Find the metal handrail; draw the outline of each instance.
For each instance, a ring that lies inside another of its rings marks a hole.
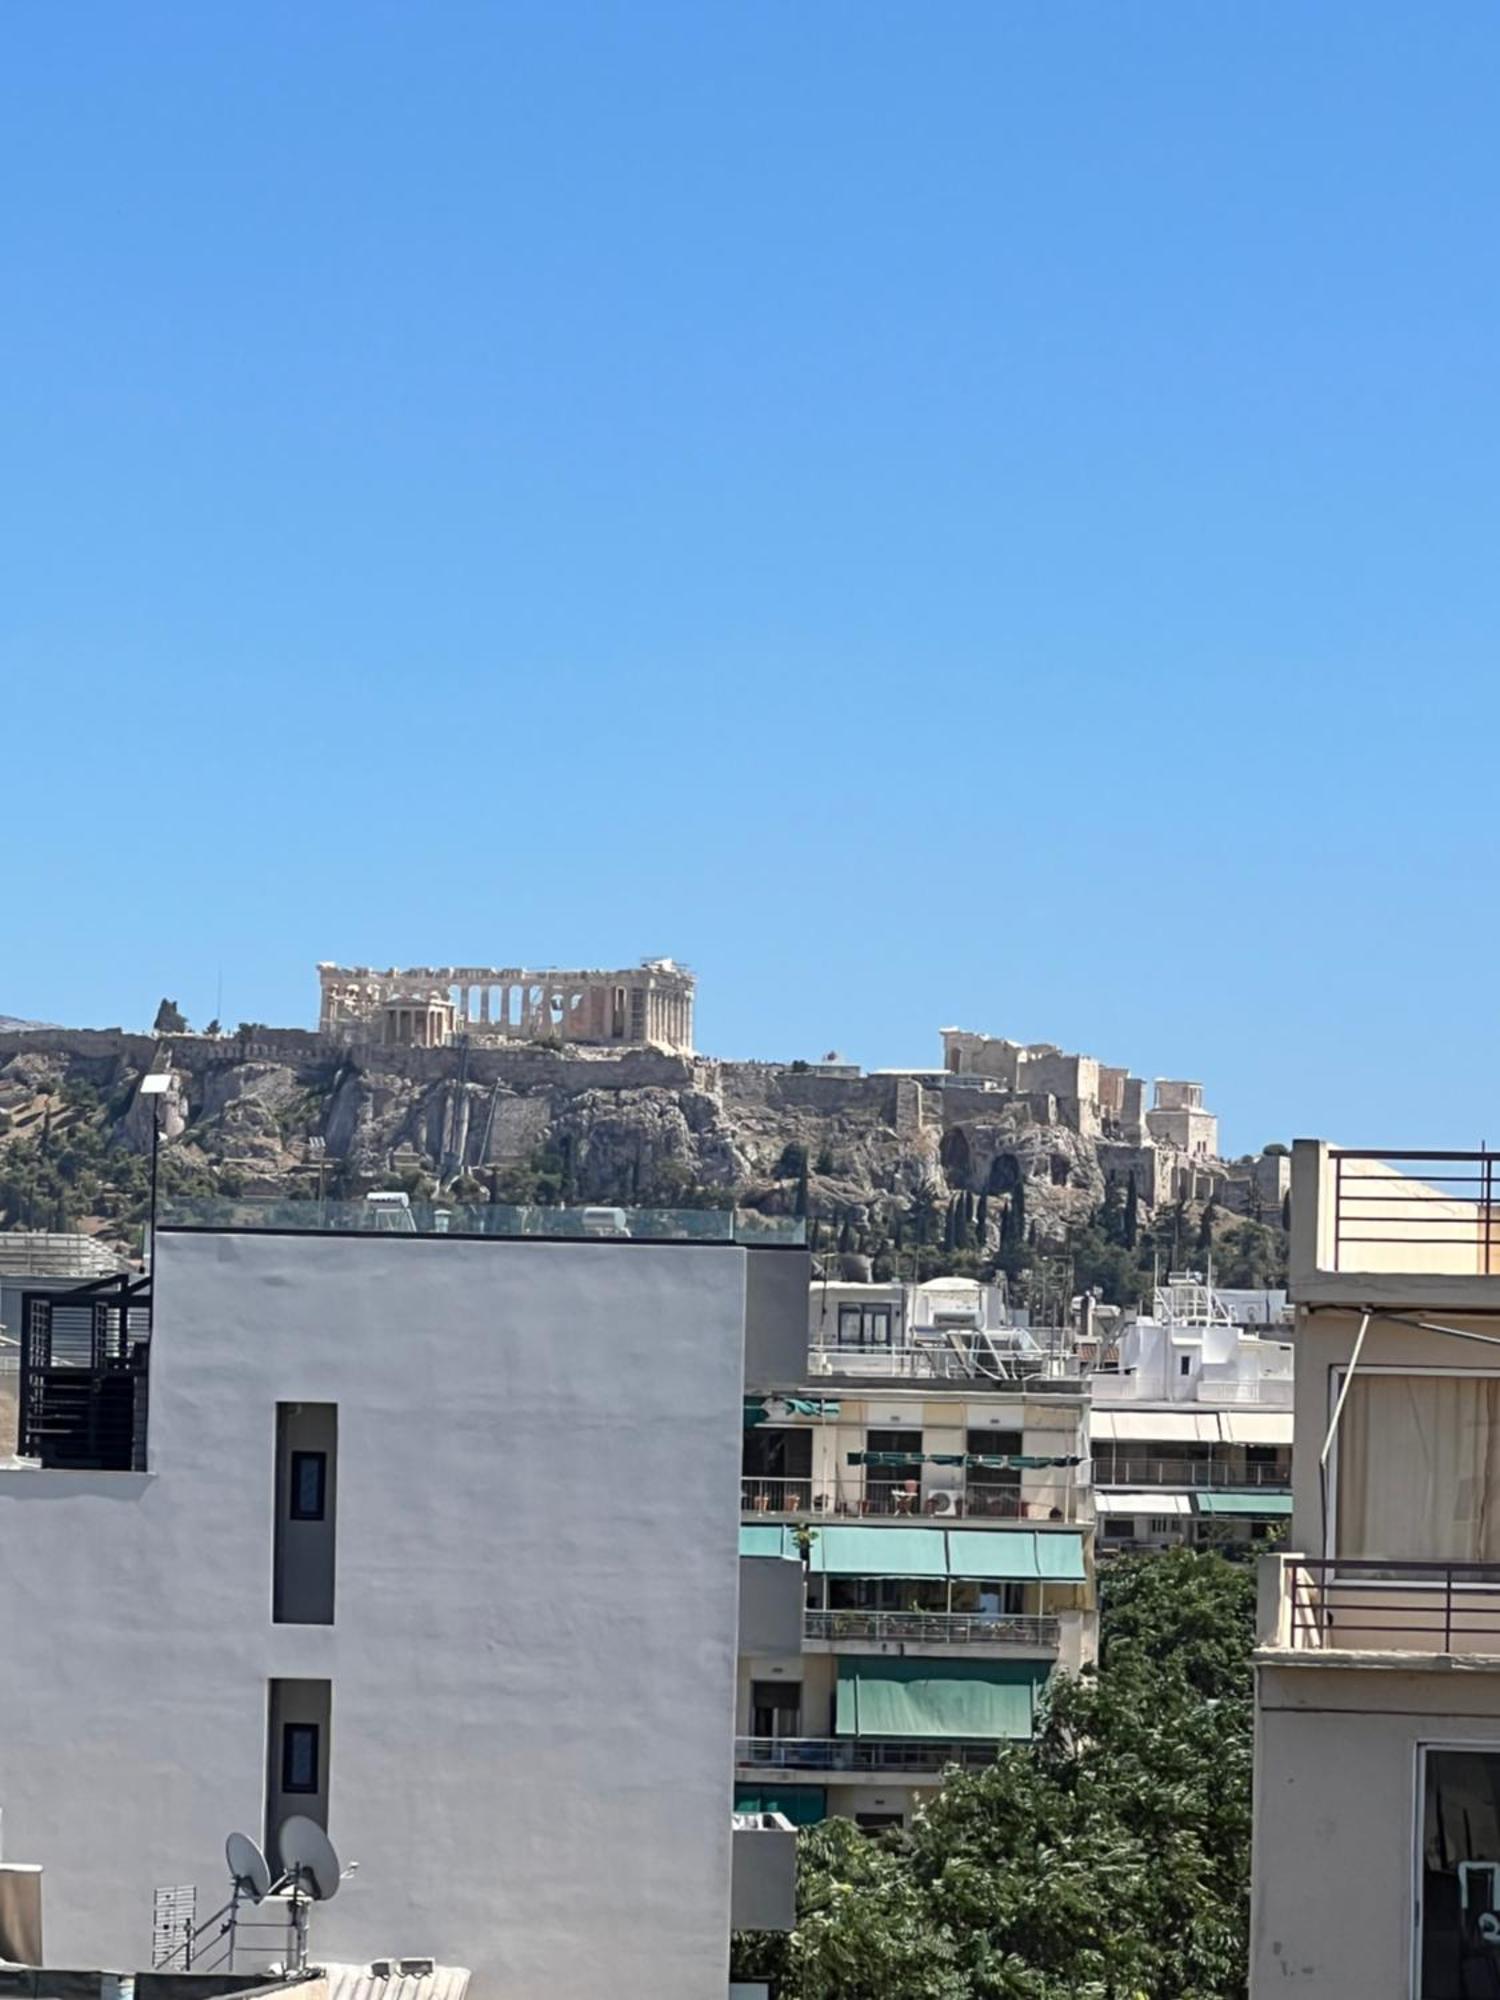
[[[1333,1267],[1343,1271],[1345,1246],[1376,1245],[1435,1250],[1475,1249],[1474,1275],[1494,1275],[1500,1268],[1500,1155],[1487,1150],[1457,1151],[1358,1149],[1331,1148],[1328,1155],[1333,1169]],[[1360,1163],[1383,1163],[1397,1169],[1395,1175],[1358,1171]],[[1406,1180],[1401,1170],[1408,1164],[1423,1168],[1420,1180]],[[1458,1172],[1432,1172],[1428,1167],[1457,1168]],[[1360,1182],[1373,1192],[1359,1192]],[[1435,1207],[1443,1214],[1422,1213]],[[1350,1267],[1361,1268],[1356,1257]]]
[[[735,1759],[739,1767],[838,1772],[902,1772],[939,1774],[953,1764],[963,1769],[979,1769],[993,1763],[1007,1745],[1000,1741],[964,1741],[944,1739],[782,1738],[736,1738]]]
[[[957,1518],[1009,1520],[1076,1520],[1079,1514],[1078,1491],[1071,1476],[1065,1485],[1027,1498],[1018,1483],[987,1482],[970,1476],[940,1498],[934,1491],[923,1496],[919,1478],[850,1480],[833,1486],[824,1481],[775,1475],[755,1475],[741,1478],[741,1514],[754,1517],[805,1516],[821,1519],[897,1518],[928,1521]]]
[[[809,1609],[805,1614],[805,1638],[811,1641],[836,1642],[840,1640],[910,1642],[926,1644],[1004,1644],[1054,1648],[1060,1644],[1061,1625],[1057,1616],[1026,1614],[942,1613]]]
[[[1290,1466],[1247,1465],[1239,1467],[1151,1455],[1141,1459],[1094,1456],[1093,1476],[1096,1487],[1187,1486],[1210,1489],[1263,1489],[1290,1490]]]
[[[1374,1559],[1287,1557],[1284,1562],[1284,1586],[1288,1601],[1288,1640],[1294,1649],[1500,1653],[1500,1562],[1385,1561]],[[1441,1645],[1410,1645],[1412,1641],[1441,1641]]]

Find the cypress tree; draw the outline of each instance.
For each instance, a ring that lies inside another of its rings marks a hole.
[[[1137,1247],[1139,1230],[1138,1213],[1138,1188],[1135,1174],[1133,1170],[1129,1174],[1126,1193],[1122,1232],[1124,1247],[1132,1251]]]
[[[1197,1240],[1197,1247],[1200,1252],[1211,1252],[1213,1245],[1213,1230],[1217,1212],[1216,1203],[1211,1195],[1200,1216]]]

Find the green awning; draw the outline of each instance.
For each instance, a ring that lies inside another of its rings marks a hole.
[[[740,1785],[735,1789],[734,1810],[740,1813],[778,1812],[797,1827],[818,1823],[827,1817],[827,1794],[823,1787],[799,1786],[764,1787],[753,1785]]]
[[[1086,1580],[1081,1534],[1073,1531],[1056,1532],[1017,1530],[950,1530],[948,1538],[949,1573],[953,1578],[1027,1581],[1082,1582]]]
[[[1283,1493],[1197,1492],[1193,1496],[1197,1513],[1201,1515],[1271,1518],[1289,1516],[1292,1511],[1292,1495]]]
[[[840,1660],[835,1727],[840,1736],[921,1738],[925,1737],[976,1740],[1026,1740],[1031,1736],[1036,1692],[1047,1676],[1047,1666],[1020,1662],[953,1662],[925,1659],[876,1659]]]
[[[1037,1535],[1029,1530],[1017,1528],[1012,1530],[955,1530],[948,1535],[948,1573],[955,1578],[1024,1581],[1038,1579]]]
[[[920,1527],[821,1526],[814,1530],[811,1564],[814,1573],[845,1576],[943,1578],[948,1575],[946,1537],[944,1529]]]
[[[1073,1582],[1086,1582],[1082,1538],[1078,1533],[1039,1530],[1036,1535],[1039,1578],[1044,1581]]]
[[[840,1403],[835,1400],[786,1397],[777,1399],[779,1405],[783,1405],[787,1415],[800,1417],[837,1418],[840,1413]],[[766,1409],[766,1398],[746,1398],[744,1404],[743,1424],[745,1429],[758,1427],[771,1420]],[[779,1408],[777,1421],[785,1420]]]
[[[739,1551],[740,1557],[781,1557],[796,1560],[800,1558],[791,1527],[776,1525],[742,1525],[740,1529]]]

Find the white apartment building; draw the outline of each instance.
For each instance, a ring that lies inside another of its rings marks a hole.
[[[1291,1551],[1263,1563],[1257,1683],[1251,1985],[1253,2000],[1308,1994],[1326,2000],[1459,2000],[1500,1992],[1500,1230],[1493,1155],[1375,1155],[1301,1141],[1294,1147],[1291,1266],[1298,1381]]]
[[[1261,1539],[1290,1517],[1293,1381],[1292,1342],[1238,1324],[1236,1312],[1252,1315],[1257,1329],[1265,1328],[1272,1294],[1246,1294],[1235,1298],[1215,1291],[1196,1273],[1184,1271],[1156,1289],[1153,1313],[1130,1320],[1091,1372],[1090,1434],[1100,1550],[1143,1549]]]
[[[347,1204],[295,1204],[217,1206],[160,1229],[152,1301],[108,1287],[28,1313],[18,1456],[0,1463],[0,1796],[7,1854],[43,1865],[53,1963],[149,1964],[154,1890],[183,1884],[206,1915],[225,1901],[224,1836],[241,1828],[274,1850],[289,1812],[316,1819],[358,1871],[316,1916],[314,1950],[347,1961],[420,1953],[473,1969],[475,1998],[724,2000],[731,1922],[790,1914],[790,1835],[755,1817],[732,1832],[739,1468],[745,1395],[780,1391],[804,1371],[807,1253],[736,1238],[732,1216],[612,1217],[609,1238],[556,1240],[533,1211],[523,1240],[467,1233],[506,1225],[505,1210],[400,1211],[396,1233],[368,1233]]]
[[[778,1608],[777,1623],[744,1620],[738,1690],[737,1800],[744,1809],[776,1809],[798,1823],[843,1814],[870,1828],[903,1821],[949,1765],[981,1767],[1007,1742],[1030,1737],[1037,1695],[1054,1669],[1076,1671],[1095,1655],[1097,1626],[1084,1380],[1005,1320],[998,1292],[967,1279],[924,1284],[815,1284],[811,1290],[806,1382],[799,1395],[747,1400],[741,1497],[747,1597]]]

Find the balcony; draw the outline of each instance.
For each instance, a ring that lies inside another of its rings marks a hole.
[[[805,1639],[809,1645],[835,1651],[844,1643],[912,1646],[920,1650],[949,1646],[1002,1648],[1032,1653],[1055,1654],[1060,1645],[1061,1623],[1055,1615],[895,1612],[851,1610],[808,1610],[805,1614]]]
[[[921,1329],[915,1329],[908,1345],[845,1344],[830,1338],[814,1338],[809,1349],[809,1369],[814,1377],[837,1375],[871,1381],[923,1381],[982,1384],[987,1387],[1016,1387],[1028,1393],[1082,1394],[1082,1376],[1076,1357],[1036,1351],[1021,1351],[999,1344],[990,1335],[970,1334],[922,1337]]]
[[[1233,1465],[1189,1459],[1149,1456],[1137,1458],[1095,1458],[1092,1465],[1095,1487],[1146,1488],[1193,1488],[1215,1490],[1269,1490],[1284,1492],[1290,1489],[1291,1466]]]
[[[1319,1141],[1296,1141],[1293,1153],[1290,1283],[1298,1304],[1342,1304],[1356,1307],[1413,1306],[1494,1309],[1500,1292],[1500,1155],[1487,1151],[1398,1151],[1332,1148]]]
[[[980,1770],[995,1762],[1007,1745],[1002,1741],[964,1741],[922,1738],[877,1740],[852,1738],[737,1738],[735,1746],[736,1767],[742,1771],[777,1770],[876,1776],[912,1775],[936,1777],[952,1765],[965,1770]]]
[[[1462,1656],[1500,1658],[1500,1564],[1315,1559],[1288,1555],[1267,1559],[1261,1575],[1260,1645],[1272,1651],[1324,1658],[1353,1653],[1409,1655],[1414,1666],[1424,1657]]]
[[[846,1483],[758,1475],[742,1479],[741,1514],[758,1518],[980,1518],[1003,1521],[1075,1521],[1088,1516],[1080,1508],[1078,1491],[1073,1483],[1027,1497],[1018,1486],[963,1480],[923,1496],[920,1479],[861,1479],[856,1472]]]

